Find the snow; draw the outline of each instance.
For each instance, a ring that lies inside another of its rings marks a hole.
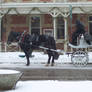
[[[22,58],[24,57],[19,57],[19,55],[24,55],[24,53],[22,52],[1,52],[0,55],[0,65],[2,65],[2,66],[6,64],[7,66],[15,67],[13,66],[18,65],[22,67],[25,66],[26,62],[26,57]],[[31,54],[35,56],[31,58],[30,59],[30,65],[39,65],[39,66],[43,64],[46,64],[47,62],[48,57],[46,53],[45,55],[43,52],[34,52]],[[63,54],[65,55],[60,55],[58,60],[55,60],[55,64],[58,65],[62,64],[71,63],[71,55],[67,56],[69,55]],[[92,52],[90,52],[88,53],[89,57],[89,64],[91,62],[92,64]],[[11,65],[12,63],[12,66]]]
[[[26,64],[26,58],[25,57],[23,58],[24,57],[19,57],[19,55],[24,55],[24,53],[22,52],[8,52],[4,53],[6,52],[1,52],[0,55],[0,64],[4,65],[2,64],[6,65],[5,64],[9,65],[13,64],[11,65],[21,65],[22,66]],[[48,58],[47,54],[45,54],[42,52],[38,53],[40,52],[34,52],[31,54],[35,56],[32,58],[30,58],[30,61],[31,65],[38,64],[40,65],[41,64],[47,63]],[[57,63],[64,63],[71,62],[71,58],[66,55],[60,55],[59,59],[54,61]]]
[[[1,52],[0,55],[0,62],[1,64],[6,63],[10,63],[15,64],[13,63],[18,64],[22,64],[26,63],[26,58],[25,57],[23,58],[19,57],[19,55],[24,55],[24,53],[22,52],[8,52],[4,53],[6,52]],[[47,62],[48,57],[46,53],[45,55],[43,52],[38,53],[40,52],[33,52],[32,56],[33,55],[36,57],[30,58],[30,63],[43,63]],[[55,60],[55,62],[62,63],[67,63],[71,62],[71,55],[69,56],[65,54],[66,55],[60,55],[58,60]],[[92,62],[92,58],[91,55],[92,57],[92,52],[89,52],[89,62]]]
[[[92,81],[58,81],[50,80],[46,81],[48,80],[40,81],[42,80],[37,81],[33,81],[29,80],[30,81],[20,81],[16,84],[16,88],[12,90],[6,91],[4,92],[92,92]],[[23,58],[19,57],[19,55],[24,55],[24,53],[20,52],[0,52],[0,66],[14,67],[17,66],[24,67],[26,63],[26,59],[25,57]],[[30,68],[33,65],[37,65],[41,64],[40,65],[47,62],[47,58],[48,58],[47,54],[45,54],[42,52],[38,53],[40,52],[33,52],[33,55],[36,57],[30,58],[30,61],[31,65]],[[71,61],[71,56],[68,57],[67,55],[60,55],[59,59],[57,60],[55,60],[56,65],[57,63],[61,64],[66,63],[70,63]],[[92,62],[92,52],[89,52],[89,62]],[[1,75],[2,73],[6,73],[2,70],[0,70]],[[6,71],[7,73],[9,72],[7,71]],[[10,73],[10,70],[9,71]]]
[[[92,82],[90,81],[22,81],[18,82],[15,90],[7,91],[5,92],[92,92]]]
[[[19,71],[13,70],[9,70],[5,69],[4,71],[4,69],[0,69],[0,74],[12,74],[21,73]]]

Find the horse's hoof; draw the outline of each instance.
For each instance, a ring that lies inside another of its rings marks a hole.
[[[31,64],[26,64],[26,66],[29,66]]]
[[[44,65],[47,66],[49,66],[49,64]]]
[[[54,63],[52,63],[51,66],[54,66]]]

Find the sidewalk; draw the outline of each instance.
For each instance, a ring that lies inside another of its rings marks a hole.
[[[75,67],[72,63],[71,65],[70,57],[66,56],[60,56],[58,60],[55,61],[55,66],[51,67],[53,66],[49,66],[47,67],[45,66],[47,62],[47,55],[45,55],[42,53],[32,53],[36,56],[34,58],[30,58],[30,66],[26,66],[26,58],[20,58],[19,56],[20,54],[24,54],[25,53],[15,52],[11,52],[7,53],[0,53],[0,69],[11,69],[18,70],[22,72],[23,72],[22,80],[92,80],[92,64],[88,64],[87,66],[83,67]]]
[[[10,65],[7,66],[7,64],[3,64],[2,66],[0,63],[0,69],[11,69],[18,70],[22,72],[23,72],[22,80],[92,80],[92,64],[88,65],[84,67],[75,67],[74,65],[70,64],[59,64],[58,66],[58,64],[52,67],[50,66],[46,67],[45,64],[38,64],[40,65],[36,64],[33,64],[29,66],[25,66],[24,64],[24,66],[18,65],[12,65],[8,66]]]

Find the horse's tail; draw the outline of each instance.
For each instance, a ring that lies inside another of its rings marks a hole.
[[[56,59],[56,61],[59,57],[59,56],[58,52],[55,52],[54,55],[54,59]]]
[[[59,55],[56,51],[56,43],[55,39],[53,37],[49,37],[48,44],[48,48],[51,49],[55,50],[55,51],[51,51],[51,52],[54,56],[54,59],[58,59],[59,57]]]

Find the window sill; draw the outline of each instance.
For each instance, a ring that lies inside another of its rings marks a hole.
[[[58,39],[57,38],[56,43],[64,43],[65,40],[63,39]]]

